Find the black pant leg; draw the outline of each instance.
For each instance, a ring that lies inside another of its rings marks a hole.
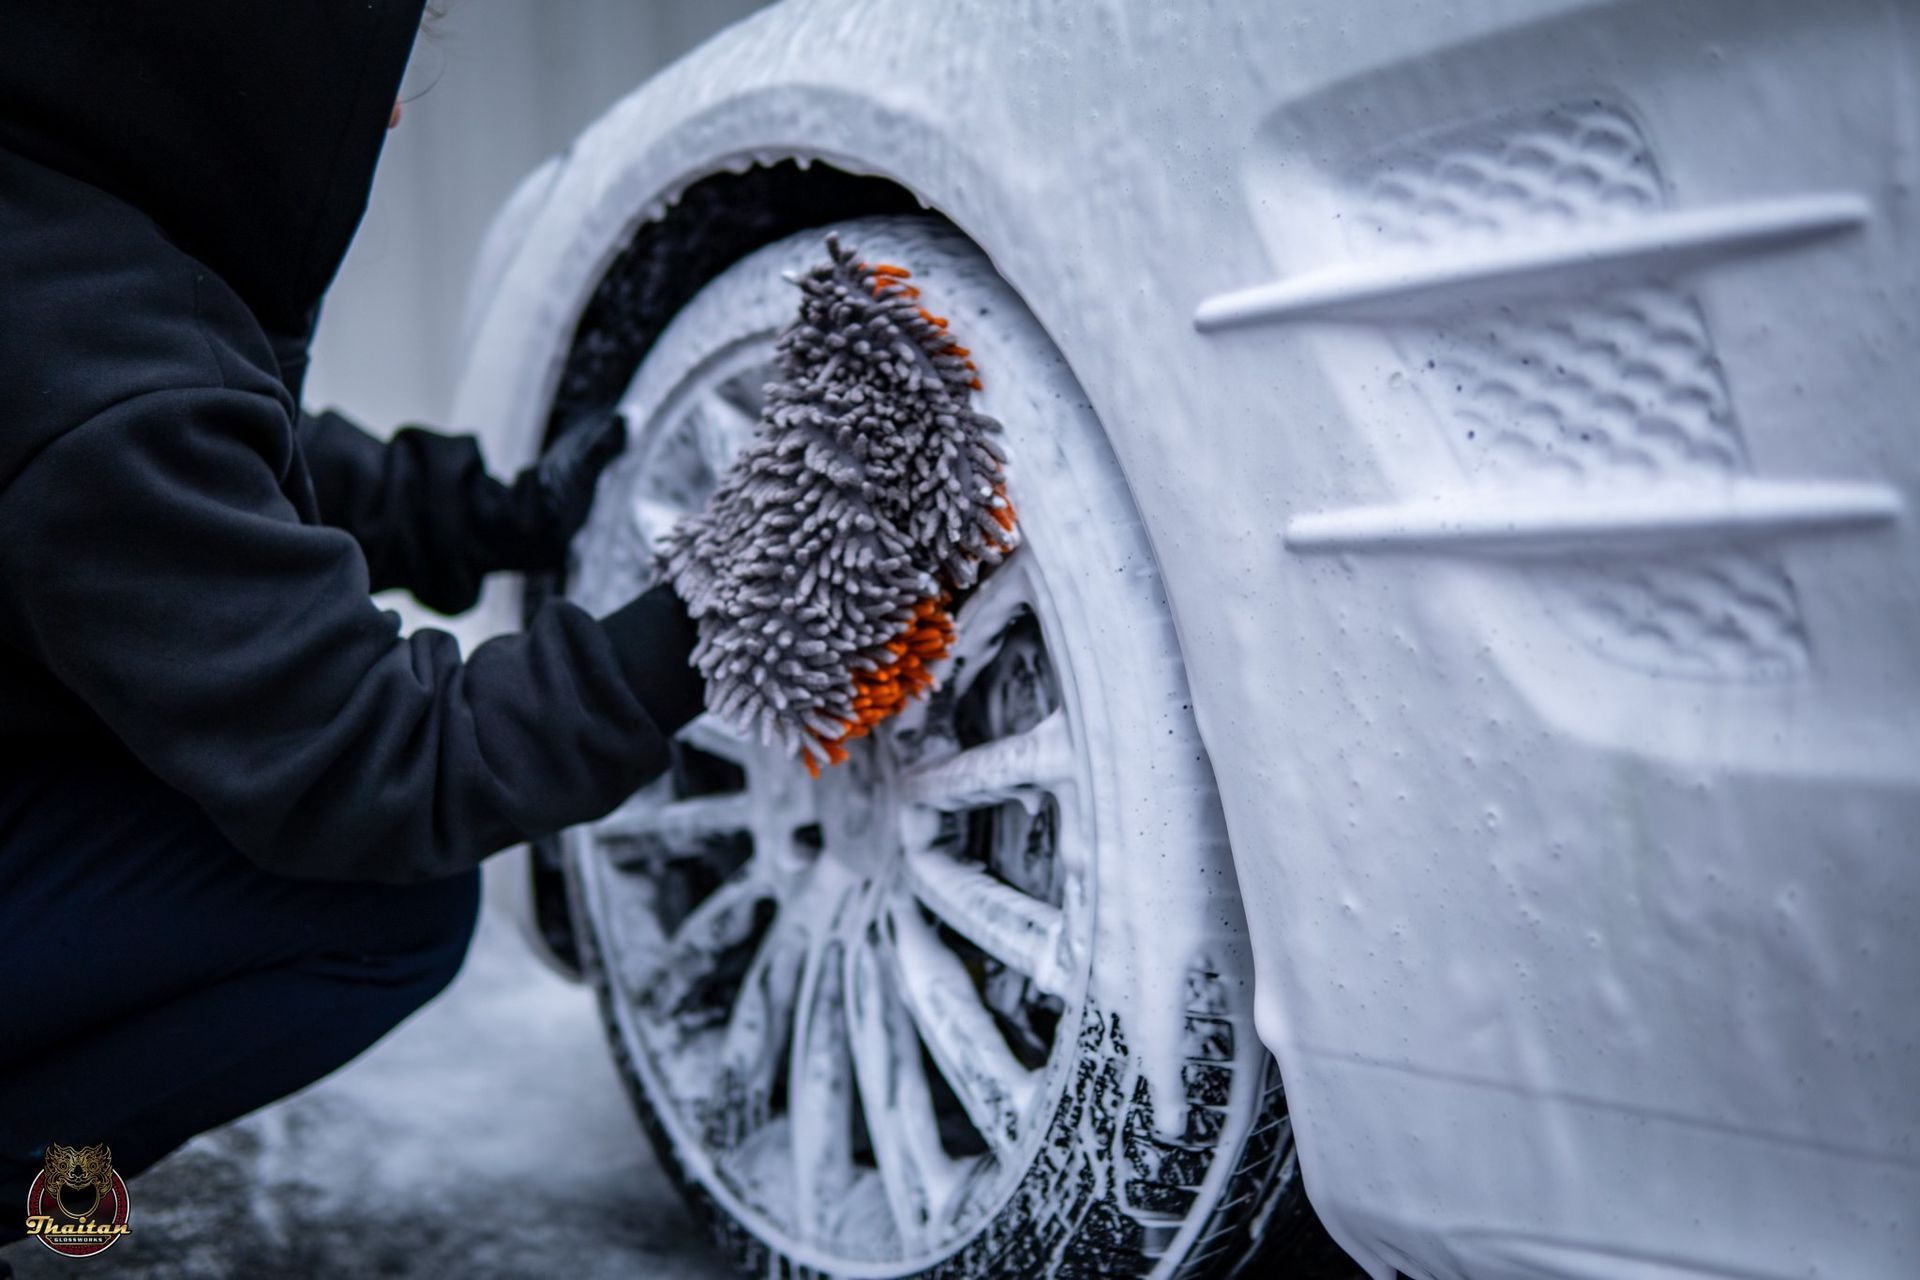
[[[192,1136],[296,1090],[350,1060],[449,983],[464,957],[478,907],[478,873],[407,886],[318,884],[263,873],[231,847],[193,806],[129,762],[65,763],[0,768],[0,967],[12,996],[0,1047],[0,1205],[23,1202],[41,1147],[107,1141],[123,1174],[137,1173]],[[0,1214],[0,1241],[19,1232]]]

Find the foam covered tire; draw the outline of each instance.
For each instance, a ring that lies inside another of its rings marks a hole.
[[[601,823],[567,834],[564,857],[584,965],[598,992],[619,1067],[662,1160],[725,1249],[754,1274],[1001,1276],[1227,1275],[1258,1259],[1261,1274],[1354,1275],[1305,1202],[1278,1075],[1252,1027],[1250,954],[1219,804],[1189,706],[1181,655],[1146,535],[1093,411],[1044,331],[974,245],[937,220],[893,217],[850,221],[834,228],[866,257],[903,265],[981,365],[979,408],[1001,419],[1024,546],[956,605],[959,637],[936,694],[858,745],[854,759],[816,783],[777,752],[703,717],[677,743],[674,772]],[[598,612],[614,607],[650,581],[654,543],[679,515],[696,507],[753,426],[779,332],[798,296],[782,276],[822,259],[824,227],[760,249],[709,282],[646,352],[622,401],[634,429],[579,542],[569,594]]]

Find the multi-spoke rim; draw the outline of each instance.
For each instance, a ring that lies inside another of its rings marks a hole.
[[[1087,773],[1060,631],[1041,570],[1045,551],[1030,541],[958,603],[955,645],[934,695],[855,745],[854,758],[816,783],[776,748],[744,740],[707,716],[680,735],[674,772],[569,841],[605,969],[615,1017],[655,1109],[702,1187],[792,1256],[842,1270],[897,1270],[950,1253],[981,1227],[1018,1182],[1053,1109],[1086,986],[1092,923]],[[597,515],[573,592],[591,606],[607,607],[636,586],[660,534],[701,499],[754,426],[773,336],[741,341],[692,370],[645,419],[638,447],[613,478],[626,500]]]

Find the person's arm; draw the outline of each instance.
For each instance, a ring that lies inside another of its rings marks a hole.
[[[430,630],[400,639],[395,618],[372,605],[366,560],[346,532],[301,524],[279,485],[291,462],[292,432],[281,406],[265,397],[218,389],[153,392],[120,404],[51,443],[0,493],[0,628],[82,698],[151,770],[197,802],[241,850],[271,870],[318,878],[403,880],[456,872],[505,846],[601,815],[666,766],[666,736],[700,709],[700,679],[687,665],[695,628],[671,593],[655,590],[601,622],[564,602],[546,607],[525,633],[484,643],[463,663],[453,638]]]
[[[449,436],[417,427],[404,427],[389,441],[380,441],[334,410],[301,416],[300,435],[323,520],[352,534],[367,558],[373,589],[405,588],[438,613],[457,614],[474,605],[486,574],[501,570],[556,570],[564,567],[567,544],[586,513],[600,469],[623,447],[624,428],[615,416],[580,424],[537,464],[508,485],[489,475],[477,441],[471,436]]]

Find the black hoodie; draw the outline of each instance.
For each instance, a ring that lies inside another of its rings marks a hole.
[[[478,462],[434,471],[340,431],[296,429],[306,334],[364,208],[391,105],[422,13],[417,0],[7,0],[0,50],[0,754],[125,751],[200,805],[236,846],[268,869],[312,877],[405,880],[461,871],[501,847],[602,814],[665,766],[665,734],[698,708],[698,680],[685,667],[692,629],[672,597],[656,591],[602,622],[563,602],[546,607],[524,634],[483,644],[463,663],[451,636],[428,630],[400,639],[395,618],[371,604],[368,562],[403,563],[388,543],[405,543],[474,476]]]

